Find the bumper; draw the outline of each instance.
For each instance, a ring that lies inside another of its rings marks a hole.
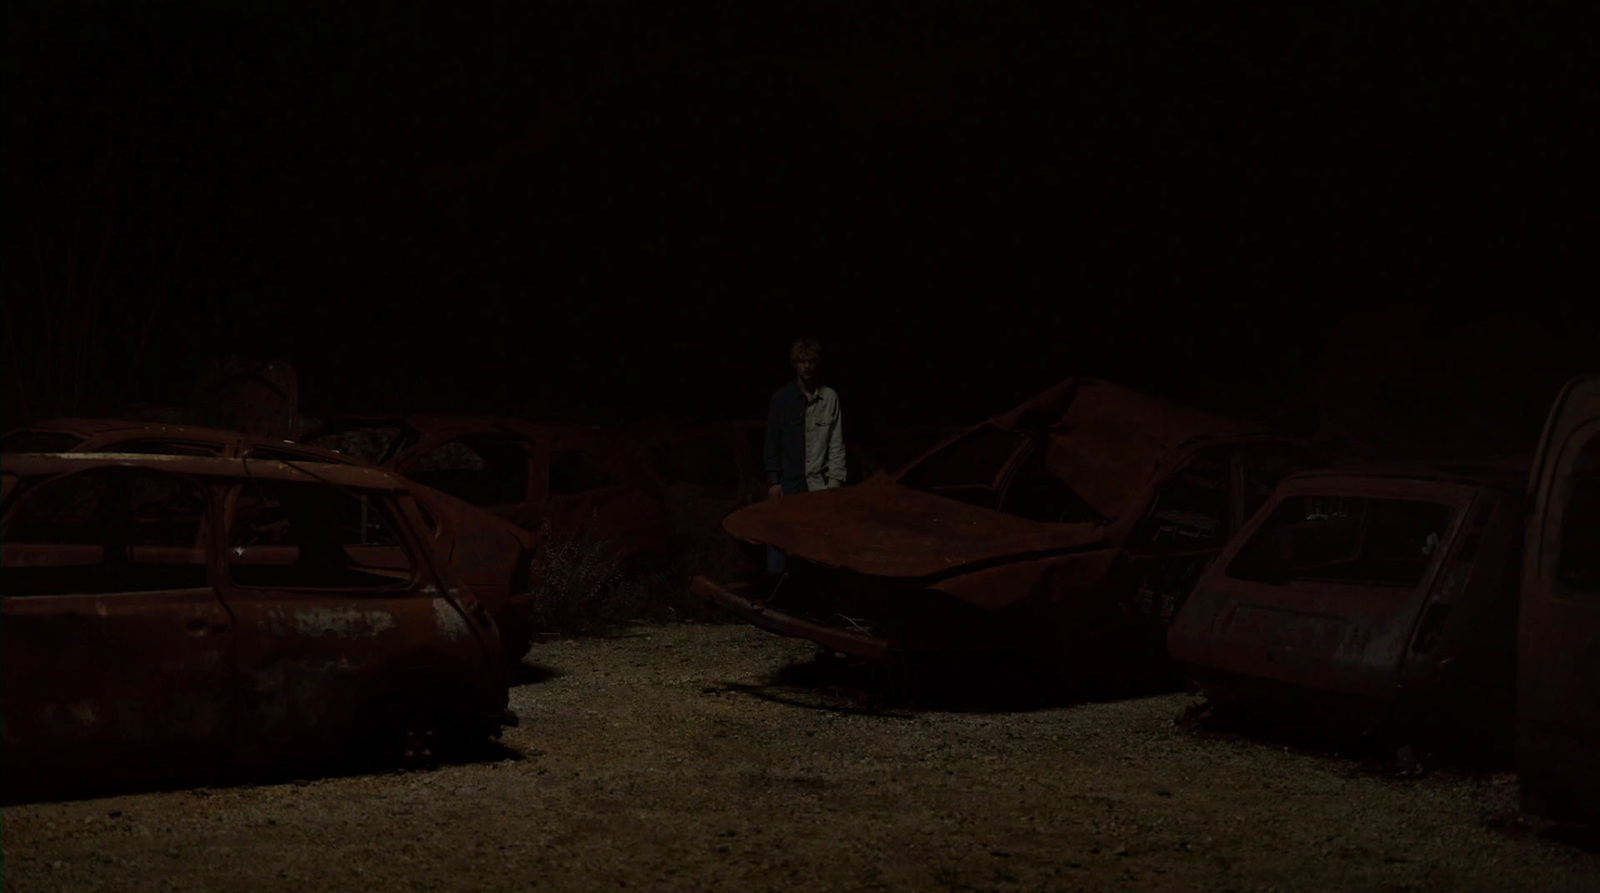
[[[691,583],[691,590],[697,595],[758,627],[780,635],[808,639],[830,650],[869,660],[882,662],[889,658],[892,647],[888,641],[821,624],[778,611],[744,595],[745,586],[738,584],[725,585],[716,583],[704,577],[696,576]]]

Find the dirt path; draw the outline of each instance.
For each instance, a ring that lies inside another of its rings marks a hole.
[[[512,695],[524,724],[505,739],[522,757],[417,772],[7,807],[3,817],[4,890],[34,891],[651,890],[1131,890],[1592,891],[1600,889],[1600,855],[1543,837],[1516,813],[1513,776],[1468,777],[1444,771],[1402,782],[1374,775],[1348,760],[1180,730],[1172,720],[1193,698],[1174,695],[1010,713],[936,712],[885,716],[820,709],[821,693],[762,686],[784,666],[811,660],[811,646],[741,626],[671,625],[638,628],[622,638],[539,644],[529,659],[540,666]]]

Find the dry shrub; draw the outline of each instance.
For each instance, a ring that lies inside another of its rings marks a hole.
[[[532,617],[534,629],[541,632],[568,632],[597,631],[618,621],[623,607],[618,601],[625,589],[619,584],[625,574],[614,545],[607,541],[588,541],[575,537],[547,538],[532,568]]]
[[[697,574],[716,580],[740,580],[747,574],[735,543],[724,531],[698,531],[679,538],[667,562],[639,555],[621,561],[614,543],[572,535],[552,535],[547,527],[545,544],[532,569],[532,621],[537,634],[603,634],[635,622],[666,621],[705,622],[737,622],[689,591],[689,581]]]

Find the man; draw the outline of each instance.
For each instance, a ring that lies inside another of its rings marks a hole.
[[[839,399],[835,391],[821,383],[821,345],[813,339],[800,337],[791,347],[790,360],[796,374],[795,380],[779,388],[770,398],[765,440],[765,469],[769,499],[797,493],[840,487],[845,480],[846,464]],[[776,548],[769,548],[768,570],[772,575],[783,572],[783,555]]]

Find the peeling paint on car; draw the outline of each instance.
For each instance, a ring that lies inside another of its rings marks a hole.
[[[354,608],[310,607],[295,610],[295,624],[297,633],[304,636],[373,637],[396,627],[393,618],[388,612],[379,610],[362,610]]]
[[[434,598],[433,604],[439,630],[454,641],[471,635],[471,630],[459,611],[454,604],[444,598]]]

